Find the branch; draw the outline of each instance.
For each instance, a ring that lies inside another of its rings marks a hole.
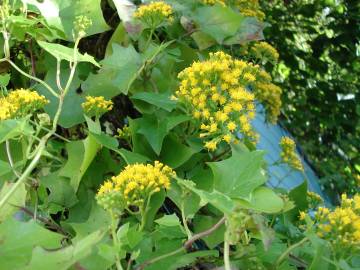
[[[136,270],[141,270],[145,269],[145,267],[150,265],[156,262],[166,258],[188,250],[192,245],[194,242],[213,233],[216,230],[223,224],[224,224],[226,219],[227,218],[223,217],[212,227],[207,230],[200,233],[196,234],[191,238],[187,241],[186,241],[182,247],[176,250],[171,252],[149,260],[136,267]]]

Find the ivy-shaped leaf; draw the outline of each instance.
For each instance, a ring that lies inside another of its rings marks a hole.
[[[266,182],[266,177],[261,167],[263,163],[264,152],[260,151],[246,152],[238,152],[237,150],[233,149],[232,157],[228,159],[218,162],[214,162],[208,163],[214,174],[214,189],[227,195],[232,198],[236,198],[249,199],[251,192],[256,188],[262,185]]]

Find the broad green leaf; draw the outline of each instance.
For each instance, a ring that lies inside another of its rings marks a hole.
[[[64,177],[60,177],[58,172],[53,173],[41,178],[41,182],[48,190],[50,192],[47,199],[49,203],[53,203],[65,207],[70,208],[78,202],[75,192],[74,188],[70,184],[69,179]]]
[[[0,87],[5,87],[9,84],[10,80],[10,74],[0,74]]]
[[[247,209],[251,209],[256,211],[261,212],[272,214],[273,213],[277,213],[283,210],[284,204],[283,200],[271,189],[266,187],[257,187],[250,195],[250,199],[248,200],[238,199],[237,202],[242,207]]]
[[[132,45],[126,48],[114,43],[112,46],[113,53],[102,61],[101,62],[102,67],[97,74],[91,74],[82,85],[82,87],[87,95],[98,96],[104,96],[107,98],[111,98],[122,93],[127,94],[131,84],[136,77],[139,70],[143,63],[141,58]]]
[[[11,218],[9,218],[0,224],[0,269],[13,270],[24,269],[31,258],[33,248],[39,246],[48,249],[53,249],[61,247],[61,241],[63,236],[46,229],[32,220],[25,222],[21,222]]]
[[[208,163],[214,174],[214,189],[227,195],[232,198],[240,198],[245,199],[249,198],[252,191],[266,182],[266,178],[262,170],[263,158],[264,152],[260,151],[248,152],[239,152],[234,150],[231,158],[218,162],[214,162]]]
[[[182,226],[178,217],[174,214],[171,215],[164,215],[163,217],[156,220],[155,221],[158,225],[156,228],[157,233],[163,234],[165,238],[166,237],[171,239],[178,238],[182,239],[182,238],[186,237],[186,234]]]
[[[194,33],[190,36],[193,38],[197,45],[199,49],[200,50],[204,50],[216,44],[216,41],[208,34],[201,32],[202,31],[198,31]]]
[[[60,170],[59,175],[70,178],[70,183],[76,192],[81,180],[87,169],[95,157],[98,151],[100,150],[101,146],[94,138],[90,133],[89,136],[84,140],[78,141],[74,141],[66,144],[66,148],[68,155],[68,160],[63,168]]]
[[[217,222],[219,222],[220,218],[216,217],[201,215],[195,215],[195,217],[193,221],[194,227],[194,231],[195,233],[199,233],[209,229],[214,226]],[[224,224],[215,231],[209,235],[203,238],[202,239],[210,249],[214,249],[217,246],[224,241],[225,226]]]
[[[170,96],[166,93],[160,93],[144,92],[140,92],[135,94],[131,97],[131,99],[140,100],[144,101],[148,103],[156,106],[170,112],[175,108],[176,108],[176,101],[171,100]]]
[[[174,169],[177,168],[183,164],[191,158],[191,156],[197,152],[192,148],[180,143],[177,139],[173,136],[168,135],[164,140],[162,150],[160,154],[160,159],[163,163],[168,165],[169,166]]]
[[[125,161],[127,164],[144,163],[151,160],[149,158],[137,153],[132,152],[125,149],[118,149],[120,150],[116,151],[117,153],[121,155],[121,156]]]
[[[286,213],[286,217],[290,219],[291,220],[297,220],[298,218],[299,212],[308,209],[307,191],[308,185],[307,186],[307,181],[305,181],[299,185],[291,190],[288,195],[290,200],[292,200],[295,204],[295,208],[291,210]]]
[[[129,223],[126,223],[120,227],[117,232],[117,236],[119,240],[121,247],[123,247],[130,250],[131,251],[135,248],[142,239],[144,234],[144,233],[138,230],[138,225],[132,226],[131,227]]]
[[[5,175],[13,171],[12,170],[12,169],[9,163],[7,162],[3,162],[5,161],[0,160],[0,177]]]
[[[234,208],[234,202],[226,195],[217,191],[218,190],[213,190],[212,192],[208,192],[201,190],[197,189],[192,181],[178,179],[178,184],[193,192],[199,196],[201,200],[200,205],[206,205],[208,202],[219,210],[226,214],[231,214]]]
[[[213,6],[201,7],[196,10],[192,19],[198,24],[200,31],[209,35],[215,39],[220,44],[227,38],[235,35],[238,30],[242,24],[244,17],[239,13],[235,11],[229,7],[225,7],[218,5]]]
[[[111,223],[111,219],[109,214],[100,206],[99,206],[95,200],[92,200],[92,205],[89,217],[86,221],[77,223],[65,223],[71,226],[74,230],[76,234],[76,236],[73,240],[73,242],[81,241],[81,239],[87,236],[96,231],[100,230],[104,230],[104,231],[108,229]]]
[[[38,40],[37,42],[41,48],[42,48],[56,58],[56,59],[61,60],[65,60],[69,62],[74,62],[74,49],[72,48],[67,47],[60,44],[44,42],[45,41],[40,41]],[[100,67],[100,66],[93,57],[87,54],[87,53],[83,54],[79,53],[77,49],[76,56],[76,58],[78,62],[89,62],[98,67]]]
[[[0,209],[0,223],[9,218],[14,212],[19,211],[19,207],[21,207],[25,206],[27,192],[25,188],[25,184],[23,182],[9,198],[5,205]],[[13,187],[14,183],[11,183],[5,182],[0,191],[0,198],[4,197],[7,192]]]
[[[86,36],[89,36],[109,30],[109,27],[104,20],[101,8],[101,0],[44,0],[40,1],[34,0],[22,0],[23,3],[34,5],[44,17],[48,25],[63,32],[62,38],[69,40],[73,40],[73,34],[74,22],[77,16],[86,16],[92,21],[92,25],[86,30]]]
[[[240,27],[235,35],[226,39],[223,43],[226,45],[241,44],[252,41],[262,40],[264,39],[263,32],[265,25],[264,23],[257,20],[256,18],[252,17],[247,17],[242,20],[241,27]]]
[[[1,143],[5,141],[16,137],[22,135],[29,135],[34,132],[33,131],[32,127],[28,123],[27,119],[19,119],[17,120],[13,119],[10,119],[6,120],[0,121],[0,143]]]
[[[96,231],[91,234],[85,237],[79,241],[67,247],[54,251],[49,251],[39,247],[36,247],[33,251],[31,260],[29,264],[24,270],[46,270],[50,269],[65,270],[69,269],[70,267],[78,261],[87,257],[92,252],[92,248],[100,242],[103,237],[104,233],[100,231]]]
[[[164,203],[166,196],[166,192],[162,190],[159,192],[158,192],[151,196],[151,198],[148,206],[146,210],[146,219],[145,228],[147,229],[151,229],[154,225],[154,220],[159,210]]]
[[[157,155],[159,155],[162,147],[163,141],[165,137],[171,129],[183,122],[188,121],[189,117],[184,115],[174,116],[170,116],[164,119],[160,119],[152,115],[145,115],[141,118],[136,120],[140,127],[137,132],[144,135],[147,139],[150,144]]]

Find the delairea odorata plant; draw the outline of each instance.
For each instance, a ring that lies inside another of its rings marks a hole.
[[[278,183],[290,182],[292,172],[303,173],[304,169],[294,141],[286,136],[279,141],[280,157],[272,164],[266,164],[263,150],[255,150],[259,137],[252,123],[259,113],[264,114],[269,125],[276,122],[280,115],[282,90],[274,82],[270,73],[280,59],[274,46],[261,39],[266,20],[258,1],[197,0],[145,1],[138,5],[131,1],[107,1],[94,0],[72,1],[2,1],[0,12],[1,45],[4,49],[0,61],[0,197],[0,269],[168,269],[200,269],[204,268],[245,269],[356,269],[358,260],[359,230],[358,195],[353,198],[344,197],[341,206],[324,208],[321,196],[308,190],[306,181],[291,191],[267,187],[268,166],[281,166],[289,172]]]

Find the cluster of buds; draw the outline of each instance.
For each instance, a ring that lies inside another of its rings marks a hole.
[[[0,120],[4,120],[17,118],[21,118],[33,113],[38,110],[44,107],[49,101],[43,96],[38,94],[37,92],[26,89],[19,89],[10,92],[6,97],[0,98]]]
[[[335,248],[335,250],[354,249],[359,250],[360,246],[360,195],[356,194],[353,198],[349,198],[344,194],[342,197],[341,205],[332,210],[324,207],[319,207],[315,214],[315,221],[317,225],[317,232],[318,236],[329,241]]]
[[[319,205],[319,204],[323,203],[323,200],[320,195],[314,192],[308,191],[307,194],[307,198],[309,209],[314,209],[318,207]]]
[[[212,5],[219,4],[223,6],[227,5],[226,4],[226,0],[201,0],[202,3],[206,5]]]
[[[300,171],[304,171],[303,166],[299,157],[296,153],[295,151],[296,145],[294,141],[291,138],[287,137],[282,137],[280,141],[281,153],[281,161],[287,164],[292,168]]]
[[[154,165],[148,164],[137,164],[129,165],[118,175],[105,182],[100,188],[96,196],[98,203],[105,209],[120,214],[125,209],[132,206],[142,209],[149,198],[155,193],[170,187],[170,178],[175,176],[175,172],[169,167],[157,161],[156,160]]]
[[[232,1],[236,8],[237,7],[240,12],[241,13],[245,16],[252,17],[256,17],[258,20],[263,21],[265,18],[265,13],[261,11],[259,0],[232,0]]]
[[[173,19],[173,10],[171,6],[166,3],[162,1],[158,1],[143,5],[142,5],[135,11],[133,16],[141,21],[148,27],[152,29],[154,29],[163,25],[167,23],[172,23]]]
[[[81,15],[76,17],[74,23],[74,30],[76,37],[81,38],[85,36],[86,36],[86,30],[92,26],[92,21],[86,16]]]
[[[81,104],[86,115],[93,116],[99,117],[105,113],[112,110],[113,106],[113,102],[111,100],[107,100],[102,96],[95,97],[91,96],[86,96],[85,98],[85,102]]]
[[[250,51],[250,55],[254,58],[259,60],[263,62],[268,61],[274,64],[278,62],[279,57],[279,53],[278,52],[273,46],[266,42],[262,41],[263,42],[257,42],[251,47]]]

